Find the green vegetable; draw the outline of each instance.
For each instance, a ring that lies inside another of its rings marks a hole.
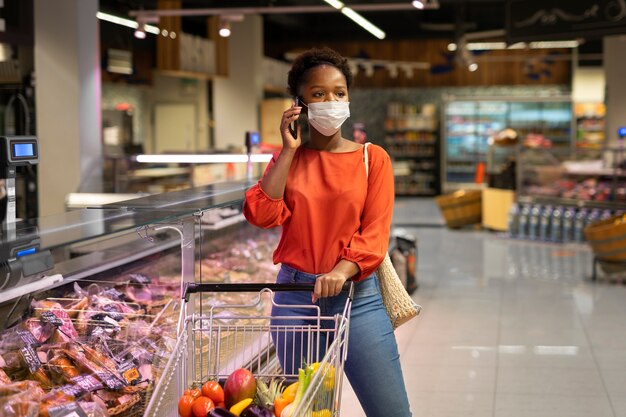
[[[298,407],[311,380],[313,372],[313,368],[307,365],[305,369],[299,369],[298,390],[295,397],[294,401],[285,407],[281,413],[281,417],[292,417],[295,411]]]
[[[265,408],[272,410],[275,399],[280,396],[283,390],[283,381],[272,378],[270,382],[269,386],[262,380],[257,380],[257,394],[255,398],[255,403]]]

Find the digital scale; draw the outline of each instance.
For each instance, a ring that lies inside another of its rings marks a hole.
[[[24,285],[35,285],[42,288],[63,278],[56,276],[41,279],[40,274],[45,271],[52,269],[54,265],[53,258],[49,250],[40,251],[40,238],[36,227],[20,227],[19,234],[16,225],[16,168],[20,166],[35,165],[39,163],[39,152],[38,139],[34,136],[1,136],[0,141],[0,183],[4,182],[4,197],[2,202],[5,206],[5,214],[2,220],[2,229],[0,233],[0,303],[24,293]]]
[[[39,163],[39,154],[38,139],[34,136],[4,136],[0,138],[0,168],[1,166],[0,180],[4,180],[4,186],[6,194],[6,209],[2,224],[2,232],[4,236],[14,234],[15,230],[16,216],[16,195],[15,190],[16,168],[20,166],[35,165]]]

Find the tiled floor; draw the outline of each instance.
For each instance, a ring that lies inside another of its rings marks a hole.
[[[591,254],[585,245],[561,245],[510,240],[500,235],[472,230],[450,231],[441,227],[404,228],[418,238],[418,278],[420,286],[413,298],[424,307],[422,315],[396,331],[409,398],[414,417],[626,417],[626,285],[591,280]],[[395,222],[409,226],[416,223],[430,227],[442,221],[431,200],[403,200],[396,207]],[[360,417],[364,415],[349,386],[343,392],[342,417]]]

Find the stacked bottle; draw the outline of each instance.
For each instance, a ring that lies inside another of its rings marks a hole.
[[[515,238],[558,243],[579,242],[584,242],[584,228],[594,222],[605,219],[623,212],[619,211],[580,208],[546,205],[519,203],[512,206],[508,218],[508,229],[510,237]]]

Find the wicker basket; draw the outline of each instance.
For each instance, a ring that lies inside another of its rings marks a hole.
[[[479,223],[482,221],[482,191],[458,191],[452,194],[440,196],[435,199],[449,228],[457,228],[468,225]]]
[[[610,274],[626,271],[626,217],[621,216],[614,216],[608,219],[596,222],[586,227],[584,231],[585,237],[591,246],[595,257],[598,259],[601,267],[604,272]]]

